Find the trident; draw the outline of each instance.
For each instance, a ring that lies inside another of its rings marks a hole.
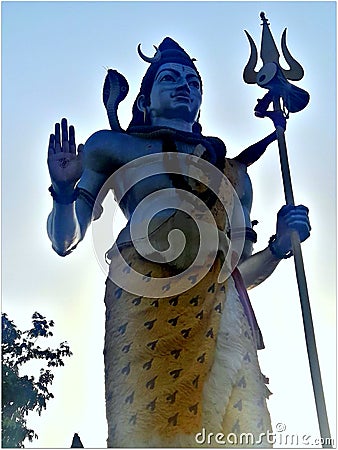
[[[260,55],[264,66],[257,73],[255,69],[257,62],[257,50],[254,42],[250,35],[245,31],[249,41],[251,50],[250,58],[243,72],[243,79],[248,84],[257,84],[269,91],[255,106],[255,116],[260,117],[269,116],[272,112],[266,111],[272,102],[274,111],[288,118],[290,112],[298,112],[305,108],[309,101],[309,93],[291,84],[287,80],[297,81],[303,78],[304,72],[302,67],[291,55],[286,44],[286,29],[284,30],[281,41],[283,55],[290,68],[287,70],[282,68],[279,63],[279,54],[271,32],[264,11],[260,14],[263,24]],[[315,400],[319,426],[324,448],[332,448],[327,414],[314,331],[304,266],[299,237],[297,231],[292,231],[291,236],[292,248],[294,256],[295,268],[303,320],[308,357]],[[287,204],[295,205],[292,187],[284,130],[282,126],[277,125],[276,130],[285,198]]]

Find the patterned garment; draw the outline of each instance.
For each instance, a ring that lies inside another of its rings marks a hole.
[[[243,442],[243,447],[254,446],[270,447],[265,439],[259,439],[260,433],[265,433],[271,429],[270,419],[265,400],[269,394],[258,364],[256,344],[232,277],[222,284],[217,283],[221,263],[218,256],[206,276],[191,288],[179,295],[156,299],[149,297],[133,295],[115,284],[108,278],[106,285],[106,326],[105,349],[106,406],[108,425],[108,447],[164,447],[233,446],[234,442],[218,444],[214,440],[201,442],[204,433],[223,433],[226,440],[228,435],[240,437],[240,433],[252,433],[257,442]],[[125,260],[136,270],[144,274],[144,283],[151,283],[150,277],[168,277],[172,274],[169,265],[166,274],[164,266],[142,259],[131,245],[124,246],[121,252]],[[110,269],[116,279],[128,278],[128,273],[112,258]],[[241,446],[239,440],[234,447]]]

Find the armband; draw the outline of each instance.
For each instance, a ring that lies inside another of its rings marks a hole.
[[[76,187],[73,192],[69,195],[57,194],[54,189],[52,185],[48,189],[53,199],[56,203],[62,204],[64,205],[73,203],[78,197],[79,193],[79,189]]]

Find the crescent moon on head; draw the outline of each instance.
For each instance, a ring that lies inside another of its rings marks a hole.
[[[154,47],[156,51],[155,55],[152,57],[148,57],[142,53],[141,48],[141,44],[138,44],[137,51],[142,60],[151,64],[152,63],[158,62],[161,58],[161,53],[159,49],[154,45]]]

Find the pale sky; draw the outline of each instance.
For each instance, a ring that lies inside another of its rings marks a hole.
[[[191,56],[196,58],[204,89],[201,118],[204,134],[223,138],[230,158],[272,131],[271,121],[255,118],[253,108],[266,91],[243,82],[242,72],[249,55],[249,45],[243,29],[248,31],[259,47],[261,30],[259,13],[265,11],[278,46],[285,27],[289,49],[305,70],[304,79],[294,83],[310,92],[311,100],[306,109],[289,117],[286,134],[295,200],[309,207],[312,230],[311,236],[302,246],[320,363],[332,436],[336,433],[336,81],[336,3],[331,2],[2,2],[2,309],[22,329],[29,327],[31,315],[36,311],[55,321],[55,345],[67,339],[74,354],[63,367],[55,370],[55,380],[51,389],[55,396],[41,416],[28,416],[29,422],[40,438],[25,447],[70,447],[73,433],[77,431],[86,447],[105,447],[107,435],[105,416],[103,352],[105,275],[97,261],[92,242],[91,230],[73,254],[63,259],[53,252],[46,231],[46,220],[52,205],[48,189],[50,182],[46,163],[48,139],[55,122],[66,116],[75,127],[78,143],[83,142],[95,131],[110,128],[101,97],[106,67],[116,68],[127,78],[131,90],[119,109],[120,123],[126,128],[131,117],[131,108],[147,66],[137,55],[136,48],[140,41],[145,54],[152,54],[154,48],[168,35],[179,42]],[[249,293],[267,348],[259,353],[262,371],[270,380],[269,388],[273,393],[268,402],[273,426],[283,423],[288,433],[311,436],[312,441],[319,436],[293,261],[289,259],[281,262],[274,274],[263,284]],[[265,248],[270,237],[275,231],[276,214],[284,202],[277,147],[274,143],[259,161],[249,169],[254,191],[252,219],[258,219],[256,251]]]

